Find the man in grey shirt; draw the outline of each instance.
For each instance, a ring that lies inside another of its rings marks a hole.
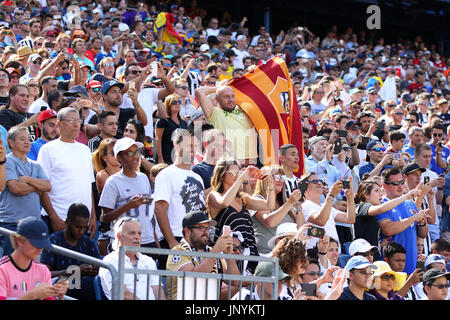
[[[6,168],[6,188],[0,195],[0,226],[15,231],[19,220],[29,216],[40,217],[40,203],[39,192],[47,192],[51,190],[51,184],[41,167],[38,163],[26,157],[31,147],[30,135],[27,127],[12,127],[7,134],[7,142],[12,152],[6,156],[5,170]],[[1,247],[3,250],[2,255],[10,254],[13,250],[9,241],[6,237],[0,238]]]

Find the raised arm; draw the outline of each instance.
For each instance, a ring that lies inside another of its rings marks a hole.
[[[201,107],[206,118],[207,119],[211,118],[212,115],[215,107],[211,101],[209,100],[208,95],[212,93],[216,93],[216,89],[215,87],[203,86],[204,87],[200,87],[195,90],[195,95],[199,102],[200,107]]]

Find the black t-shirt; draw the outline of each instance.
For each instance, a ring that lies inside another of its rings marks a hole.
[[[1,97],[0,95],[0,106],[5,105],[7,104],[9,100],[8,96],[4,97]]]
[[[172,119],[159,119],[156,124],[156,128],[164,128],[164,130],[161,141],[162,154],[165,163],[172,164],[172,152],[173,148],[172,135],[175,130],[179,128],[183,129],[187,129],[187,123],[183,120],[180,121],[179,125],[175,123]]]
[[[372,204],[368,203],[361,203],[356,206],[356,220],[354,226],[355,238],[362,238],[368,241],[372,246],[378,246],[379,226],[377,221],[376,216],[369,216],[368,211]]]
[[[8,131],[13,127],[22,123],[34,115],[31,113],[21,113],[15,112],[8,108],[9,109],[4,109],[0,110],[0,125],[1,125]],[[31,138],[31,140],[34,141],[39,137],[38,127],[36,126],[31,126],[29,127],[29,131]]]
[[[216,165],[212,165],[205,163],[207,162],[202,161],[202,162],[193,166],[191,170],[196,173],[200,175],[203,181],[205,190],[209,188],[211,185],[211,177],[212,177],[215,166]]]
[[[443,120],[443,123],[445,127],[445,132],[447,132],[447,128],[450,123],[450,112],[449,114],[448,112],[444,114],[440,113],[438,114],[439,118]]]
[[[119,124],[118,130],[115,138],[118,139],[122,138],[127,123],[129,119],[131,119],[135,117],[136,113],[135,109],[129,108],[120,108],[119,112],[119,116],[118,120]],[[97,114],[93,115],[89,121],[89,124],[93,124],[93,125],[97,124]]]

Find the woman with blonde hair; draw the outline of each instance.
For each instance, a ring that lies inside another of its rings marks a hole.
[[[285,184],[282,177],[285,173],[281,166],[276,165],[274,166],[261,168],[262,170],[267,172],[272,175],[274,181],[275,195],[275,205],[269,210],[256,211],[252,212],[252,219],[254,226],[256,239],[256,243],[259,253],[264,254],[270,253],[271,249],[268,245],[268,240],[275,236],[277,226],[282,223],[292,222],[297,224],[297,229],[301,227],[305,222],[302,212],[291,210],[295,204],[299,202],[301,195],[301,190],[296,190],[286,199]],[[263,199],[266,199],[269,194],[269,185],[268,181],[258,180],[256,186],[253,196]]]
[[[179,95],[175,94],[171,94],[165,98],[164,104],[168,117],[164,119],[160,119],[156,122],[155,133],[155,143],[157,155],[158,163],[163,163],[172,164],[172,154],[173,148],[172,135],[175,130],[180,129],[187,129],[187,123],[182,119],[180,114],[181,106],[181,99]]]
[[[259,255],[256,242],[253,225],[249,210],[261,211],[262,210],[268,210],[274,206],[275,202],[275,192],[273,179],[272,175],[266,173],[253,166],[249,166],[242,170],[239,162],[233,159],[228,159],[222,158],[216,164],[211,181],[212,190],[207,197],[207,210],[211,218],[217,221],[216,231],[214,237],[214,242],[220,237],[224,226],[230,226],[232,231],[239,231],[243,236],[245,244],[250,250],[250,255]],[[241,192],[243,185],[249,183],[250,175],[263,180],[267,180],[268,186],[268,194],[267,199],[263,199],[250,195]],[[249,262],[247,266],[247,271],[253,274],[257,263],[253,262]]]
[[[114,156],[113,149],[117,139],[111,138],[106,139],[102,140],[98,148],[93,152],[92,156],[93,166],[96,173],[96,184],[98,192],[101,194],[107,178],[116,173],[120,171],[120,164]]]
[[[38,83],[35,78],[30,78],[26,80],[25,80],[23,84],[28,87],[29,91],[29,103],[31,106],[31,102],[32,103],[40,97],[40,87]]]

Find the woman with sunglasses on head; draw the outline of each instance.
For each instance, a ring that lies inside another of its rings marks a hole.
[[[380,183],[372,178],[370,178],[360,182],[356,195],[356,220],[354,226],[355,239],[361,238],[367,240],[372,246],[378,246],[378,241],[379,227],[376,216],[383,213],[391,210],[400,204],[407,200],[413,200],[418,194],[418,190],[412,190],[400,197],[384,202],[382,202],[383,196],[383,191]]]
[[[271,252],[271,248],[269,248],[268,243],[269,239],[276,235],[277,226],[282,223],[291,222],[296,223],[298,228],[305,224],[304,218],[300,211],[297,211],[294,206],[300,201],[301,195],[301,190],[294,190],[287,200],[286,196],[285,185],[283,178],[284,170],[278,166],[273,166],[271,167],[265,167],[262,169],[272,175],[274,181],[275,201],[275,206],[269,210],[251,211],[254,227],[257,247],[260,254],[267,254]],[[257,180],[256,187],[253,196],[262,199],[266,199],[269,194],[269,181]]]
[[[174,84],[175,89],[175,93],[179,96],[181,101],[181,105],[180,114],[181,118],[188,123],[192,115],[197,109],[198,105],[195,99],[191,96],[188,83],[187,81],[181,78],[171,80]]]
[[[172,154],[173,148],[172,135],[175,130],[180,128],[183,129],[187,129],[187,123],[182,118],[180,114],[181,108],[181,101],[180,96],[176,94],[171,95],[167,96],[164,102],[165,107],[168,117],[164,119],[160,119],[156,122],[155,133],[155,143],[157,155],[157,159],[158,163],[163,163],[172,164]]]
[[[240,231],[250,250],[250,255],[259,255],[258,253],[252,219],[249,210],[261,211],[273,208],[275,204],[275,189],[272,175],[264,172],[260,172],[259,177],[268,182],[268,192],[267,199],[263,199],[240,192],[244,183],[248,183],[250,175],[256,176],[259,169],[253,166],[250,166],[242,170],[239,162],[233,159],[222,158],[216,164],[211,181],[212,190],[207,197],[207,209],[210,217],[218,222],[214,239],[215,242],[221,236],[224,225],[229,225],[233,231]],[[248,262],[247,271],[253,274],[255,270],[257,263],[253,262]]]
[[[40,87],[35,78],[30,78],[26,80],[25,80],[23,84],[28,87],[29,91],[29,101],[30,105],[36,100],[40,97],[40,91],[39,87]]]

